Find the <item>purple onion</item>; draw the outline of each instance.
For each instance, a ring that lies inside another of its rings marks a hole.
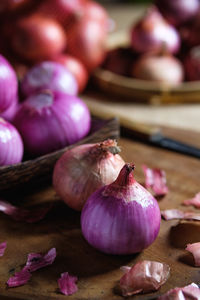
[[[157,52],[163,49],[164,47],[167,51],[171,53],[175,53],[179,50],[180,46],[180,39],[179,35],[177,31],[174,27],[167,23],[157,9],[153,5],[147,12],[147,13],[138,23],[134,24],[131,30],[131,45],[134,50],[140,53],[153,52]]]
[[[82,100],[75,96],[69,95],[59,92],[53,92],[47,89],[46,91],[40,92],[33,95],[28,98],[22,104],[14,119],[14,123],[20,132],[24,141],[25,148],[30,155],[37,156],[42,155],[59,149],[76,142],[88,134],[91,120],[89,111],[86,105]]]
[[[2,166],[14,164],[21,162],[23,155],[23,143],[20,135],[17,130],[13,125],[1,118],[0,119],[0,166]]]
[[[158,234],[160,226],[160,218],[161,220],[160,210],[157,202],[151,194],[147,190],[134,180],[132,172],[135,166],[126,164],[122,169],[116,181],[109,185],[103,187],[99,189],[89,197],[82,211],[81,220],[82,233],[89,244],[103,252],[111,254],[130,254],[139,252],[146,248],[154,241]]]
[[[163,15],[166,20],[170,23],[176,26],[180,25],[191,19],[196,15],[198,11],[200,6],[199,4],[199,0],[157,0],[156,3],[157,6]]]
[[[18,87],[17,78],[14,70],[7,60],[1,55],[0,56],[0,112],[2,112],[6,110],[11,104],[17,100],[17,95]]]
[[[49,89],[53,91],[66,93],[72,95],[77,95],[78,91],[78,85],[73,75],[64,66],[59,63],[48,61],[46,61],[38,64],[28,71],[24,78],[22,82],[22,92],[27,96],[45,89]]]
[[[19,104],[18,101],[14,101],[4,112],[0,113],[0,117],[10,122],[12,122],[19,108]]]
[[[199,35],[200,29],[200,10],[197,15],[192,19],[192,21],[187,24],[186,24],[181,27],[180,28],[180,34],[183,41],[187,46],[192,47],[199,46],[200,44],[200,33]]]

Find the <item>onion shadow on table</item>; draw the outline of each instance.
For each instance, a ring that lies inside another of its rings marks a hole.
[[[186,244],[199,242],[200,238],[200,224],[192,222],[192,223],[188,221],[188,222],[181,223],[181,222],[176,225],[171,227],[169,233],[169,242],[172,247],[180,249],[185,249],[187,245]]]
[[[189,266],[194,267],[195,264],[194,259],[191,253],[188,252],[184,254],[180,256],[179,256],[178,260],[183,263]]]

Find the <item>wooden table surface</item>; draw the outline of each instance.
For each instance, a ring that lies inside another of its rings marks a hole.
[[[23,194],[13,194],[12,199],[20,205],[32,207],[44,203],[53,202],[53,207],[44,220],[34,224],[26,224],[12,220],[7,216],[1,213],[0,224],[0,242],[7,240],[8,245],[5,254],[0,260],[1,265],[0,272],[0,299],[18,299],[22,300],[37,299],[65,299],[66,297],[58,292],[57,280],[61,273],[67,271],[71,274],[78,276],[78,292],[70,297],[70,299],[108,299],[113,300],[122,299],[116,288],[118,282],[122,274],[119,266],[126,265],[132,266],[136,262],[143,259],[160,261],[169,264],[171,269],[170,277],[163,287],[156,293],[134,296],[129,299],[152,299],[157,296],[176,286],[183,286],[192,282],[200,283],[200,269],[193,266],[193,260],[190,254],[184,250],[187,243],[200,242],[200,226],[199,222],[162,221],[159,235],[155,242],[147,249],[137,255],[121,256],[106,255],[97,251],[87,244],[81,233],[80,224],[80,214],[70,209],[60,201],[51,187],[41,188],[37,191]],[[126,139],[121,137],[119,144],[122,150],[121,154],[126,162],[134,162],[136,166],[135,177],[141,184],[145,181],[141,169],[141,165],[146,164],[151,167],[158,167],[166,170],[169,194],[158,202],[161,209],[178,207],[186,209],[180,205],[183,200],[192,197],[199,189],[200,167],[200,160],[188,157],[168,151],[155,148]],[[6,282],[13,272],[20,270],[26,261],[27,254],[31,252],[47,252],[52,246],[57,248],[57,256],[55,261],[52,265],[33,273],[31,280],[25,286],[14,288],[6,288]],[[188,138],[199,146],[199,141],[195,139],[195,133],[191,135],[178,133],[182,140]]]

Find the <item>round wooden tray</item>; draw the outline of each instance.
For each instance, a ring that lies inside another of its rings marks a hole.
[[[200,102],[200,81],[189,82],[185,82],[180,84],[176,86],[172,86],[149,81],[141,80],[123,76],[116,74],[101,68],[99,68],[94,71],[93,78],[97,86],[103,91],[107,93],[111,94],[115,96],[122,97],[128,101],[140,101],[149,102],[153,104],[166,103]],[[129,44],[129,37],[127,32],[121,31],[120,32],[116,32],[110,35],[107,44],[107,49],[110,50],[119,47],[127,47]]]
[[[26,186],[36,185],[42,182],[50,180],[52,175],[54,165],[60,156],[66,151],[78,145],[86,143],[93,143],[100,142],[109,138],[116,139],[119,137],[119,123],[118,119],[114,118],[106,121],[98,119],[93,119],[91,132],[88,136],[77,143],[66,147],[62,149],[45,155],[32,160],[28,160],[18,164],[8,166],[0,167],[0,191],[6,191],[12,188],[20,188]]]

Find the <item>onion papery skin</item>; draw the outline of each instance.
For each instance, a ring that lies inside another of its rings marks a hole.
[[[11,44],[15,52],[22,58],[27,60],[31,62],[35,62],[43,60],[47,60],[56,55],[62,52],[66,46],[66,36],[64,30],[60,24],[56,21],[38,14],[34,14],[25,18],[22,18],[16,22],[13,35],[11,37]]]
[[[53,178],[53,186],[59,196],[67,205],[76,210],[81,210],[86,201],[91,194],[99,188],[112,182],[116,179],[122,167],[125,163],[120,155],[111,153],[110,147],[116,148],[116,141],[111,140],[96,144],[89,144],[78,146],[66,152],[57,162],[54,169]]]
[[[182,82],[184,77],[184,70],[182,65],[180,61],[174,57],[173,56],[165,55],[149,55],[145,55],[140,57],[137,62],[133,65],[132,72],[132,76],[136,78],[146,80],[158,82],[171,85],[176,85]]]
[[[17,101],[17,98],[18,86],[16,74],[14,70],[7,60],[1,55],[0,56],[0,113],[6,110],[12,103]]]
[[[87,201],[82,211],[81,218],[81,226],[83,235],[90,245],[99,250],[105,253],[121,255],[126,254],[131,254],[139,252],[148,247],[154,241],[158,234],[160,226],[160,218],[161,220],[160,210],[157,202],[151,194],[147,190],[134,180],[131,173],[127,174],[127,164],[122,169],[118,177],[114,183],[101,188],[91,195]]]
[[[18,163],[22,161],[23,153],[23,148],[24,150],[22,139],[19,133],[15,127],[13,125],[6,121],[2,118],[0,118],[0,166],[3,166],[10,165]]]
[[[60,54],[52,59],[52,60],[61,64],[64,66],[72,73],[76,80],[78,84],[78,89],[79,93],[83,91],[88,81],[88,77],[89,77],[88,73],[85,67],[80,60],[68,54]]]
[[[57,92],[61,92],[66,93],[72,95],[76,95],[78,92],[78,85],[76,80],[70,71],[67,70],[64,66],[59,63],[51,61],[45,61],[36,65],[28,71],[23,80],[21,86],[23,94],[27,96],[45,89],[48,89]]]
[[[176,26],[178,26],[193,18],[197,13],[199,9],[200,5],[198,0],[189,0],[191,1],[185,0],[157,0],[156,3],[157,6],[163,15],[166,20],[170,23]]]
[[[131,45],[134,51],[136,51],[139,53],[154,52],[158,52],[164,48],[171,53],[175,53],[179,50],[180,46],[180,39],[178,31],[174,27],[167,23],[159,12],[155,7],[151,7],[147,12],[147,14],[136,24],[134,24],[131,30]]]
[[[31,156],[39,156],[62,148],[78,141],[89,133],[91,120],[89,111],[85,103],[77,97],[57,92],[45,91],[33,95],[28,98],[22,104],[14,119],[14,123],[20,132],[24,142],[25,149]]]
[[[107,31],[102,24],[92,19],[85,18],[83,17],[71,28],[67,32],[68,42],[68,46],[67,51],[73,56],[77,57],[85,66],[89,72],[93,71],[94,69],[102,63],[105,56],[106,46]]]

